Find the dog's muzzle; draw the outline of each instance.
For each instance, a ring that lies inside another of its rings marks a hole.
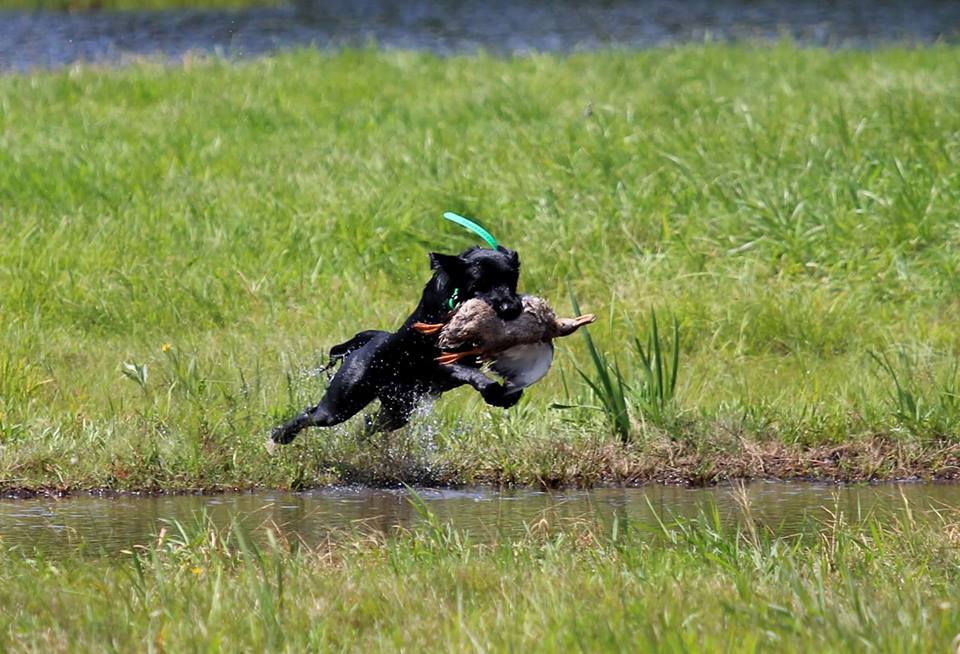
[[[498,316],[505,320],[512,320],[518,317],[522,313],[523,307],[520,298],[511,298],[497,301],[492,304]]]

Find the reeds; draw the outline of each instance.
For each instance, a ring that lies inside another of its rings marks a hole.
[[[581,329],[592,365],[592,375],[577,366],[576,371],[598,400],[607,421],[615,435],[624,443],[631,442],[634,430],[630,414],[635,413],[639,420],[649,423],[661,429],[669,429],[676,416],[675,392],[680,364],[680,332],[677,320],[673,319],[671,341],[661,338],[655,310],[651,309],[649,333],[645,345],[638,336],[632,340],[639,360],[639,365],[624,372],[618,360],[610,358],[597,347],[587,328]],[[575,313],[580,314],[581,310],[575,294],[571,291],[571,300]],[[631,373],[638,368],[640,375],[636,379]]]

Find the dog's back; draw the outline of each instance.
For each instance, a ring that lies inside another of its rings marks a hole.
[[[522,304],[517,292],[520,264],[518,254],[500,246],[496,249],[471,248],[458,255],[431,254],[432,277],[423,290],[418,306],[399,329],[393,333],[377,330],[362,331],[349,340],[331,348],[331,362],[340,361],[341,365],[320,402],[272,431],[274,443],[290,443],[302,429],[311,426],[332,426],[348,420],[375,399],[380,399],[380,411],[370,425],[378,431],[389,431],[403,426],[425,394],[439,395],[458,386],[469,384],[479,391],[487,403],[498,406],[511,406],[519,400],[520,392],[492,381],[476,368],[468,365],[441,366],[434,359],[439,353],[434,340],[417,332],[412,326],[418,322],[441,322],[457,304],[479,297],[492,306],[500,318],[512,320],[522,312]]]

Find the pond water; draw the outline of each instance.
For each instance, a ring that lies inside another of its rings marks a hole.
[[[191,495],[148,497],[127,496],[103,497],[84,495],[61,499],[0,500],[0,547],[57,552],[82,546],[88,551],[114,552],[150,542],[173,519],[188,524],[205,514],[215,524],[226,527],[236,520],[252,531],[262,526],[274,526],[286,535],[312,545],[351,531],[390,533],[399,527],[415,527],[423,521],[406,490],[335,487],[296,493],[267,492],[219,495]],[[636,488],[606,488],[560,492],[422,489],[418,491],[429,510],[443,522],[468,531],[477,541],[516,536],[543,518],[555,527],[581,519],[609,527],[615,518],[632,529],[656,531],[658,516],[668,521],[674,517],[694,517],[716,508],[722,520],[732,525],[743,515],[738,487],[698,489],[664,486],[648,486]],[[757,482],[744,487],[754,520],[784,535],[807,533],[822,527],[832,514],[841,512],[848,521],[859,521],[874,513],[904,512],[906,505],[917,516],[937,510],[960,508],[960,484],[892,484],[860,486]]]
[[[300,0],[291,5],[226,11],[198,10],[144,11],[32,12],[0,11],[0,71],[62,66],[81,61],[121,63],[133,57],[158,56],[178,59],[195,52],[247,57],[295,46],[343,47],[377,43],[380,47],[425,50],[443,54],[486,50],[502,53],[537,51],[563,52],[615,45],[634,48],[702,40],[777,39],[788,36],[804,44],[863,47],[890,42],[927,43],[939,40],[955,41],[960,33],[960,2],[949,0],[798,0],[788,3],[777,0],[605,0],[600,2],[517,0]]]

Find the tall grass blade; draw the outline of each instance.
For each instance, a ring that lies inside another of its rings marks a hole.
[[[614,433],[625,444],[631,440],[631,425],[627,398],[629,386],[626,382],[617,362],[611,363],[605,354],[600,352],[587,329],[583,327],[580,331],[587,346],[593,368],[592,376],[576,366],[577,372],[585,381],[600,401],[605,415]],[[572,305],[576,314],[582,314],[575,294],[571,287],[569,291]]]
[[[661,336],[655,310],[651,309],[651,329],[645,346],[638,336],[634,338],[634,345],[640,360],[643,378],[643,383],[637,387],[634,397],[642,414],[653,423],[661,427],[667,427],[672,422],[675,412],[674,400],[680,364],[680,333],[677,319],[673,319],[671,358],[667,363],[664,354],[667,349],[665,341]]]

